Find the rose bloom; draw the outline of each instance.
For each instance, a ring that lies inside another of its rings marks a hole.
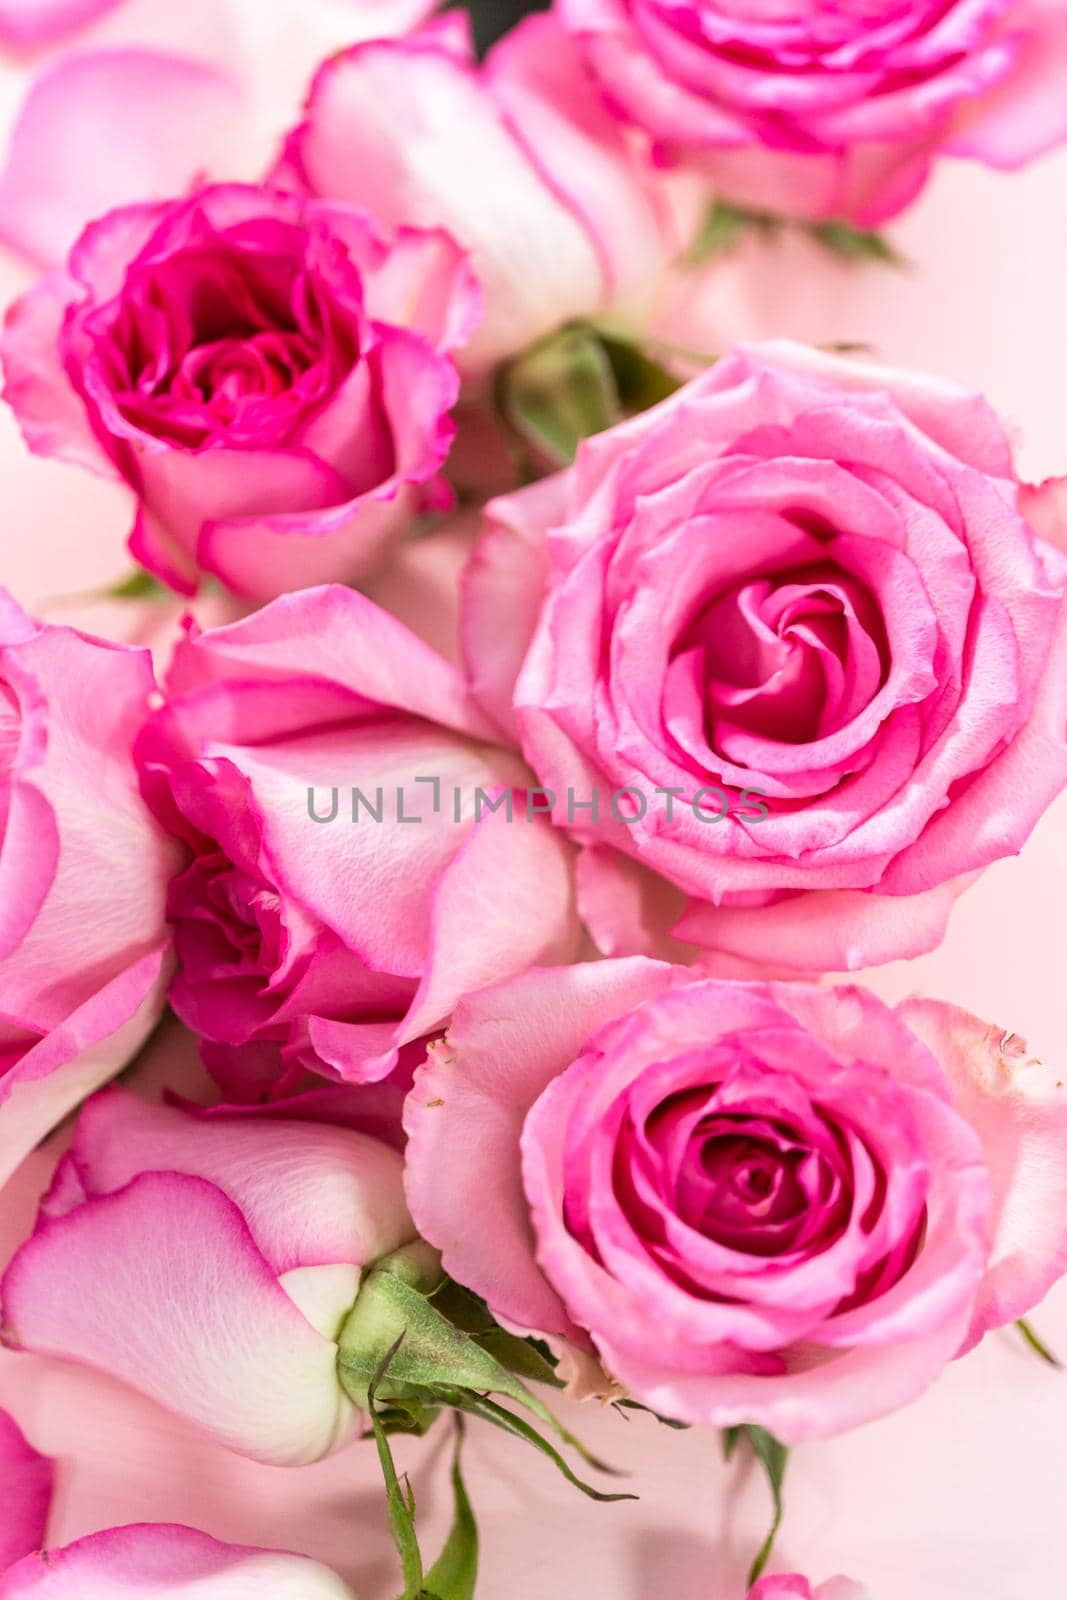
[[[586,843],[580,874],[582,913],[606,953],[670,953],[664,936],[786,968],[849,969],[931,949],[941,938],[954,897],[977,870],[1018,850],[1067,778],[1067,561],[1023,519],[1052,500],[1021,488],[1003,429],[984,401],[947,383],[775,344],[738,349],[656,409],[584,443],[574,469],[490,505],[488,529],[465,577],[465,653],[478,696],[520,743],[539,781],[556,796],[555,820]],[[608,799],[626,785],[637,791],[624,805]]]
[[[797,1574],[764,1577],[750,1590],[748,1600],[871,1600],[868,1591],[862,1586],[842,1577],[834,1578],[814,1588],[807,1579]]]
[[[526,347],[568,320],[642,302],[690,240],[699,218],[699,193],[689,182],[659,177],[635,151],[603,106],[574,46],[550,16],[536,16],[523,22],[494,47],[481,67],[474,61],[468,17],[451,12],[412,38],[364,43],[328,59],[314,80],[303,123],[291,135],[279,176],[319,196],[360,206],[388,231],[405,223],[443,227],[468,249],[487,298],[485,320],[459,359],[465,370],[481,370]]]
[[[192,635],[179,647],[168,682],[169,702],[150,724],[138,748],[147,793],[158,815],[188,849],[188,864],[172,883],[167,911],[175,927],[178,970],[169,996],[177,1013],[206,1042],[205,1061],[242,1099],[285,1089],[288,1076],[307,1069],[350,1081],[377,1081],[395,1070],[405,1048],[444,1025],[458,996],[534,964],[571,959],[576,949],[571,846],[546,818],[528,815],[521,793],[530,775],[516,753],[494,743],[493,729],[475,707],[459,672],[388,614],[352,590],[328,587],[287,596],[238,624]],[[517,789],[510,822],[504,800]]]
[[[444,1042],[433,1047],[408,1102],[407,1196],[421,1234],[442,1249],[444,1269],[481,1296],[506,1325],[598,1353],[609,1379],[659,1414],[688,1423],[763,1425],[786,1443],[833,1434],[894,1410],[919,1395],[954,1357],[1037,1302],[1067,1266],[1067,1093],[1057,1073],[1027,1059],[1023,1045],[950,1006],[915,1000],[892,1011],[862,989],[695,979],[691,971],[637,958],[530,973],[463,1001]],[[471,1228],[476,1215],[492,1216],[492,1228]]]
[[[255,1596],[257,1600],[354,1600],[349,1589],[336,1574],[311,1559],[293,1554],[228,1545],[186,1526],[140,1524],[94,1533],[60,1549],[31,1555],[0,1576],[0,1600],[129,1600],[130,1595],[144,1600],[235,1600],[239,1596]]]
[[[0,1525],[0,1595],[3,1595],[2,1574],[23,1557],[39,1549],[43,1543],[53,1485],[53,1464],[33,1449],[10,1416],[0,1410],[0,1488],[4,1512]]]
[[[350,1438],[357,1416],[338,1379],[336,1341],[355,1302],[364,1270],[417,1239],[403,1195],[401,1155],[375,1139],[351,1128],[256,1114],[218,1117],[149,1103],[114,1087],[87,1103],[79,1118],[72,1149],[59,1165],[32,1238],[16,1253],[1,1286],[4,1340],[10,1347],[75,1360],[129,1384],[230,1448],[260,1461],[291,1466],[319,1459]]]
[[[1059,0],[914,0],[897,5],[831,5],[809,0],[794,5],[722,4],[714,0],[556,0],[556,16],[581,45],[612,109],[647,134],[660,161],[694,163],[723,195],[773,211],[812,216],[839,216],[864,225],[878,224],[910,204],[941,154],[975,158],[995,167],[1016,168],[1067,137],[1067,14]]]
[[[162,1012],[172,953],[164,913],[167,880],[179,861],[179,850],[152,818],[140,795],[131,749],[147,715],[155,686],[149,653],[88,637],[72,629],[35,623],[0,589],[0,1184],[22,1159],[79,1101],[116,1073],[139,1048]]]
[[[137,495],[138,511],[129,547],[138,560],[175,589],[192,593],[202,572],[212,574],[237,593],[262,599],[314,580],[354,577],[371,567],[424,500],[440,498],[436,478],[449,448],[458,379],[449,354],[478,318],[478,294],[459,248],[440,232],[403,230],[386,246],[358,212],[235,184],[205,189],[186,200],[127,208],[92,225],[73,249],[66,272],[48,277],[10,310],[3,342],[8,397],[31,448],[120,476]]]

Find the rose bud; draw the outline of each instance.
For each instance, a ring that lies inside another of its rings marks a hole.
[[[18,1427],[6,1412],[0,1411],[0,1505],[4,1506],[0,1518],[0,1595],[4,1594],[2,1574],[23,1557],[40,1549],[44,1541],[53,1484],[53,1467],[51,1462],[37,1453],[27,1442]]]
[[[525,974],[462,1002],[444,1044],[432,1048],[406,1107],[408,1200],[422,1236],[442,1248],[445,1272],[481,1296],[504,1324],[597,1353],[610,1380],[658,1414],[688,1423],[761,1425],[786,1444],[840,1432],[909,1403],[985,1332],[1021,1317],[1067,1268],[1067,1088],[1014,1041],[953,1007],[913,1000],[893,1011],[862,989],[696,980],[690,970],[633,958]],[[473,1215],[492,1215],[492,1228],[470,1227]]]
[[[576,49],[551,16],[526,19],[493,48],[481,67],[474,61],[468,19],[453,12],[417,35],[395,40],[373,40],[336,54],[321,68],[312,86],[304,121],[291,136],[278,178],[324,198],[359,205],[388,231],[406,225],[443,227],[468,250],[486,297],[486,317],[459,360],[465,371],[484,369],[530,345],[572,318],[591,316],[649,294],[692,236],[700,212],[689,186],[666,180],[637,155],[611,115],[602,106]]]
[[[351,1128],[254,1116],[215,1118],[146,1102],[113,1088],[90,1100],[79,1118],[71,1152],[64,1158],[42,1206],[35,1233],[14,1257],[2,1284],[4,1339],[10,1347],[76,1360],[127,1383],[236,1451],[263,1462],[296,1465],[321,1458],[349,1437],[357,1414],[338,1376],[338,1340],[357,1300],[364,1271],[404,1250],[426,1265],[404,1198],[400,1154]]]
[[[583,916],[605,954],[676,954],[668,938],[788,969],[846,970],[924,952],[940,941],[954,900],[977,871],[1020,848],[1067,778],[1067,559],[1024,520],[1035,499],[1019,482],[1005,430],[982,398],[940,380],[848,361],[787,343],[739,349],[655,409],[586,442],[573,469],[491,504],[488,529],[465,577],[464,648],[476,693],[521,746],[539,782],[556,796],[555,819],[585,844],[578,885]],[[629,814],[609,802],[629,788]],[[1055,510],[1052,490],[1040,498],[1042,516]]]
[[[614,112],[647,135],[660,162],[690,164],[706,176],[717,193],[775,213],[841,217],[869,226],[896,214],[916,198],[939,155],[971,157],[996,168],[1017,168],[1067,138],[1067,102],[1062,91],[1067,64],[1067,16],[1058,0],[913,0],[899,7],[799,5],[791,8],[736,7],[693,0],[558,0],[557,16],[581,47]]]
[[[3,340],[7,393],[30,447],[121,478],[138,498],[130,550],[150,571],[181,592],[194,592],[200,575],[208,572],[238,594],[263,599],[308,582],[355,577],[373,566],[434,487],[453,433],[449,415],[459,389],[451,354],[479,317],[479,296],[461,251],[443,233],[404,229],[385,245],[360,213],[256,187],[233,185],[205,188],[186,200],[126,208],[91,225],[71,252],[67,270],[45,279],[11,308]]]
[[[574,958],[577,935],[570,844],[522,795],[530,775],[516,752],[495,745],[493,729],[473,704],[460,673],[391,616],[351,589],[327,588],[288,596],[234,625],[191,635],[177,651],[168,685],[171,696],[138,745],[147,794],[161,819],[187,845],[190,861],[171,886],[168,910],[175,927],[178,967],[170,1002],[206,1044],[204,1059],[233,1097],[255,1099],[265,1089],[284,1093],[287,1075],[305,1069],[354,1082],[385,1079],[419,1039],[440,1029],[460,995],[533,965]]]
[[[0,1600],[95,1600],[182,1600],[235,1600],[238,1595],[256,1596],[256,1600],[354,1600],[350,1590],[335,1573],[305,1556],[223,1544],[201,1532],[182,1526],[140,1524],[94,1533],[60,1549],[29,1556],[0,1577]]]
[[[148,652],[90,638],[72,629],[35,623],[0,589],[0,1184],[22,1159],[78,1102],[119,1071],[143,1043],[163,1009],[172,943],[163,917],[167,881],[180,860],[178,849],[155,822],[139,793],[131,747],[145,720],[155,685]]]

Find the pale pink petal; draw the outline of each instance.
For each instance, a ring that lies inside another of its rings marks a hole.
[[[11,306],[7,313],[0,345],[4,374],[4,398],[14,411],[26,443],[34,453],[68,461],[111,478],[118,474],[91,428],[85,406],[67,377],[60,354],[59,337],[67,308],[80,291],[64,272],[50,273]]]
[[[587,927],[600,953],[606,956],[644,955],[680,962],[691,957],[694,951],[672,935],[685,907],[685,894],[635,860],[612,847],[591,845],[581,848],[577,869],[578,901],[583,923]]]
[[[574,851],[567,838],[541,817],[528,822],[522,810],[511,818],[502,810],[489,813],[474,827],[467,842],[445,872],[434,894],[430,947],[424,977],[404,1026],[404,1042],[411,1041],[443,1024],[460,998],[532,966],[547,966],[577,957],[580,933],[574,898]]]
[[[1049,479],[1037,486],[1024,486],[1020,493],[1019,511],[1040,537],[1067,555],[1067,477]]]
[[[991,166],[1013,170],[1067,139],[1067,95],[1063,92],[1067,71],[1067,13],[1059,0],[1029,0],[1014,11],[1010,22],[1028,33],[1013,70],[1003,78],[1000,86],[964,105],[946,149],[949,154],[975,158]]]
[[[295,1465],[319,1459],[345,1440],[353,1412],[337,1381],[335,1344],[315,1331],[284,1290],[255,1245],[239,1210],[221,1191],[202,1179],[169,1173],[147,1173],[114,1195],[93,1198],[61,1219],[44,1223],[15,1257],[2,1284],[4,1334],[11,1346],[83,1363],[110,1374],[181,1415],[230,1448],[267,1463]]]
[[[119,1600],[120,1595],[145,1600],[178,1600],[185,1594],[202,1600],[353,1600],[351,1592],[335,1573],[303,1556],[222,1544],[203,1533],[181,1526],[141,1524],[94,1533],[63,1548],[24,1560],[0,1582],[0,1600]]]
[[[481,528],[478,513],[461,513],[430,534],[408,540],[400,545],[384,568],[365,583],[364,590],[378,605],[393,615],[444,658],[457,666],[460,661],[459,589],[461,577],[474,549]]]
[[[53,1485],[53,1464],[30,1446],[13,1420],[6,1412],[0,1411],[0,1595],[3,1591],[2,1574],[18,1560],[43,1547]]]
[[[282,597],[240,622],[191,636],[179,645],[167,687],[175,695],[239,676],[247,681],[277,682],[286,677],[337,683],[355,695],[477,737],[492,737],[490,726],[477,711],[459,673],[393,617],[356,591],[338,586],[329,586]]]
[[[672,932],[677,939],[770,965],[798,970],[851,971],[904,956],[913,957],[936,948],[942,942],[956,897],[974,878],[950,882],[916,895],[900,896],[853,890],[812,891],[760,907],[718,906],[692,900]]]
[[[689,976],[666,965],[637,959],[530,972],[460,1002],[445,1042],[432,1046],[404,1110],[409,1141],[406,1183],[411,1210],[421,1234],[442,1251],[445,1270],[486,1299],[494,1313],[523,1329],[581,1340],[557,1295],[534,1263],[535,1243],[520,1174],[519,1143],[525,1116],[548,1083],[573,1061],[590,1035],[603,1023]],[[492,1217],[492,1227],[471,1227],[472,1216]]]
[[[73,1161],[87,1196],[114,1193],[142,1172],[160,1170],[207,1179],[237,1204],[259,1249],[277,1275],[303,1267],[350,1263],[362,1267],[400,1248],[415,1236],[401,1183],[402,1163],[396,1152],[363,1133],[323,1123],[231,1116],[212,1120],[146,1101],[117,1087],[94,1098],[80,1115],[72,1148]]]
[[[0,1186],[6,1181],[22,1160],[74,1108],[124,1068],[143,1045],[162,1014],[173,961],[168,942],[139,959],[52,1029],[0,1078]]]
[[[486,77],[514,132],[523,140],[529,155],[547,183],[580,218],[599,255],[609,293],[620,297],[647,288],[688,244],[699,221],[699,209],[675,218],[667,185],[605,105],[594,79],[583,66],[581,52],[554,17],[537,15],[524,20],[496,45],[486,61]]]
[[[520,734],[513,708],[514,690],[528,649],[536,631],[549,572],[547,531],[565,515],[567,480],[559,474],[516,494],[495,501],[487,508],[485,530],[461,579],[460,620],[462,655],[477,700],[502,729],[517,743]]]
[[[314,192],[361,206],[389,231],[403,225],[444,228],[468,251],[486,296],[486,317],[462,357],[464,366],[486,366],[528,344],[568,318],[600,304],[603,294],[602,270],[595,251],[578,219],[544,181],[473,67],[430,37],[416,35],[410,42],[362,44],[327,64],[315,80],[306,121],[294,138],[294,159]]]
[[[242,101],[236,85],[217,68],[186,58],[133,48],[90,52],[66,58],[36,80],[19,117],[0,184],[0,237],[42,263],[61,262],[83,227],[91,219],[128,202],[180,194],[197,174],[212,169],[225,146],[225,133],[239,115]]]
[[[968,1348],[990,1329],[1012,1322],[1029,1311],[1067,1270],[1067,1091],[1063,1066],[1044,1065],[1029,1055],[1022,1040],[955,1007],[938,1001],[913,999],[898,1006],[898,1015],[936,1056],[951,1084],[957,1108],[974,1128],[983,1143],[993,1191],[993,1241],[988,1271],[981,1288],[968,1340]]]
[[[0,0],[0,41],[14,46],[33,47],[48,44],[98,19],[121,4],[124,0]]]

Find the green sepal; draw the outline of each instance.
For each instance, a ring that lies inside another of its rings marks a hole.
[[[907,264],[885,236],[875,230],[863,229],[839,220],[828,220],[808,225],[807,230],[812,238],[825,249],[850,261],[869,261],[899,268]]]
[[[566,1480],[588,1497],[604,1504],[625,1500],[635,1500],[639,1497],[630,1493],[600,1491],[577,1476],[559,1452],[523,1417],[517,1415],[485,1395],[462,1390],[451,1392],[441,1391],[441,1400],[455,1409],[490,1423],[503,1431],[527,1442],[551,1460]],[[608,1468],[583,1451],[583,1455],[602,1471],[609,1472]],[[570,1435],[566,1435],[570,1442],[576,1443]]]
[[[740,207],[723,200],[715,200],[709,206],[698,233],[685,258],[687,265],[700,265],[737,247],[749,231],[756,231],[766,236],[778,235],[786,224],[785,220],[771,214]]]
[[[611,364],[601,340],[587,325],[575,324],[559,331],[501,369],[496,388],[498,409],[515,432],[554,466],[564,466],[573,461],[581,440],[610,428],[623,419]]]
[[[658,1424],[667,1428],[678,1431],[688,1431],[691,1425],[668,1417],[628,1397],[613,1400],[613,1409],[622,1414],[624,1420],[629,1420],[624,1413],[628,1411],[637,1411],[653,1417]]]
[[[365,1408],[369,1386],[379,1369],[383,1353],[402,1339],[378,1390],[385,1401],[407,1406],[413,1401],[425,1405],[441,1400],[443,1393],[459,1390],[501,1394],[523,1406],[598,1469],[607,1471],[558,1420],[547,1406],[474,1337],[454,1326],[426,1293],[393,1271],[393,1259],[368,1273],[340,1337],[338,1363],[340,1381],[352,1401]]]
[[[1016,1322],[1015,1326],[1027,1344],[1040,1359],[1056,1370],[1063,1370],[1063,1364],[1051,1349],[1040,1337],[1029,1322],[1025,1319],[1019,1318]]]
[[[551,1456],[570,1481],[596,1498],[613,1499],[620,1496],[602,1495],[577,1480],[560,1457],[529,1424],[486,1398],[491,1394],[501,1395],[520,1405],[597,1470],[610,1474],[611,1469],[592,1455],[539,1398],[480,1341],[448,1319],[420,1280],[427,1276],[416,1250],[411,1248],[374,1267],[365,1279],[339,1340],[338,1375],[344,1390],[358,1407],[369,1407],[372,1384],[394,1422],[421,1418],[430,1409],[444,1405],[478,1415],[523,1438]],[[455,1297],[470,1319],[477,1307]],[[450,1303],[446,1287],[438,1290],[443,1305]],[[375,1438],[386,1423],[378,1417]],[[388,1354],[387,1371],[381,1365]]]
[[[554,468],[571,464],[582,441],[658,404],[681,387],[682,380],[652,353],[658,342],[630,336],[625,330],[582,321],[564,327],[501,369],[496,382],[496,407],[514,433]]]
[[[453,1325],[467,1333],[513,1375],[528,1382],[538,1382],[557,1389],[565,1387],[557,1375],[547,1347],[539,1347],[536,1342],[509,1333],[497,1324],[483,1299],[451,1279],[446,1279],[440,1288],[429,1295],[435,1307],[444,1314]]]
[[[138,569],[102,592],[105,598],[127,600],[156,599],[174,599],[173,594],[152,574],[142,569]]]
[[[633,416],[648,410],[668,398],[682,386],[682,380],[661,362],[651,357],[647,346],[623,335],[600,329],[598,336],[610,363],[620,410],[624,416]],[[655,347],[657,340],[650,343]]]

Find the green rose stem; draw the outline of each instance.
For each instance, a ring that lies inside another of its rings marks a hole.
[[[771,1490],[773,1502],[773,1520],[768,1534],[756,1556],[748,1577],[748,1586],[753,1586],[762,1574],[773,1550],[774,1542],[785,1514],[782,1487],[790,1450],[765,1429],[757,1425],[744,1425],[725,1430],[723,1437],[723,1452],[726,1460],[730,1461],[741,1438],[745,1438],[763,1467]]]
[[[368,1390],[368,1407],[386,1487],[390,1529],[400,1558],[405,1586],[399,1600],[473,1600],[477,1577],[479,1544],[477,1528],[461,1473],[461,1454],[463,1439],[463,1419],[455,1416],[455,1446],[451,1473],[454,1499],[453,1524],[437,1562],[425,1577],[414,1523],[415,1509],[414,1496],[406,1477],[402,1484],[396,1471],[385,1426],[380,1420],[375,1393],[402,1341],[398,1341],[386,1355]]]
[[[637,1498],[633,1495],[601,1492],[577,1477],[556,1449],[529,1422],[490,1397],[502,1396],[520,1405],[597,1470],[610,1474],[611,1469],[591,1455],[506,1363],[513,1349],[502,1329],[497,1345],[504,1360],[445,1315],[433,1298],[449,1287],[441,1271],[439,1257],[430,1247],[418,1241],[375,1264],[367,1274],[339,1339],[338,1371],[341,1384],[356,1406],[371,1412],[377,1438],[378,1430],[423,1432],[442,1406],[478,1417],[531,1444],[548,1457],[574,1486],[597,1501]],[[533,1370],[539,1370],[538,1354],[531,1346],[526,1353]]]

